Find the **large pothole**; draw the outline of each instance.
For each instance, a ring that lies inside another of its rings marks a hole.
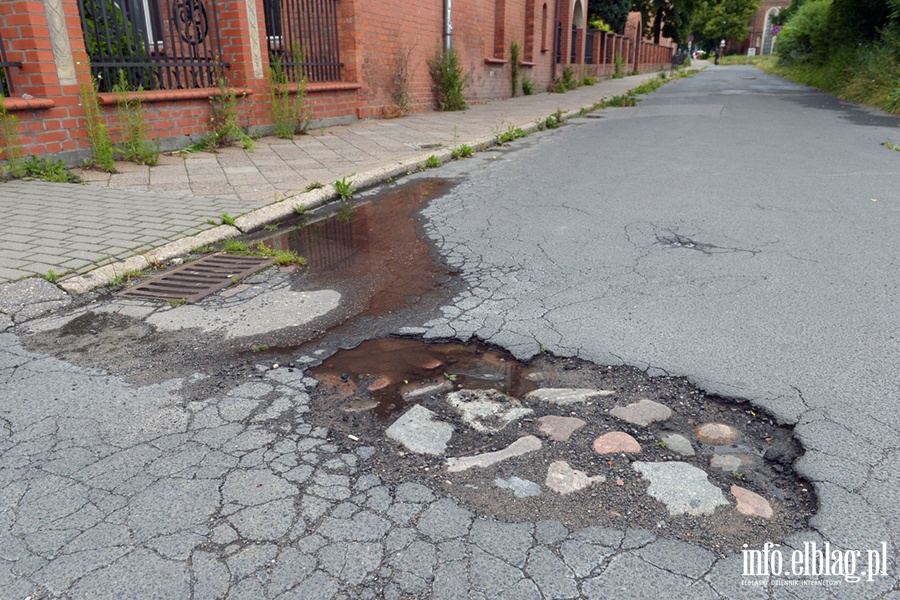
[[[429,344],[413,339],[388,338],[366,341],[355,349],[338,352],[310,373],[321,382],[313,398],[312,420],[337,432],[335,439],[349,445],[365,443],[379,447],[378,474],[392,481],[428,480],[478,512],[506,519],[559,519],[570,527],[601,525],[620,528],[639,527],[699,543],[718,552],[737,552],[742,545],[782,539],[793,531],[803,530],[816,505],[812,488],[793,474],[792,464],[803,451],[790,430],[752,406],[706,394],[681,377],[650,377],[634,368],[599,366],[584,361],[543,355],[523,364],[506,354],[475,344]]]

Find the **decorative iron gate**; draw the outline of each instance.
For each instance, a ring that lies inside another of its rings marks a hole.
[[[271,62],[280,64],[289,80],[298,82],[297,60],[302,57],[304,74],[307,81],[316,82],[340,81],[342,64],[340,60],[337,0],[264,0],[264,6],[267,48]]]
[[[123,74],[129,89],[162,90],[216,87],[226,65],[221,62],[222,52],[215,0],[78,0],[83,32],[93,74],[97,78],[100,91],[110,91]]]

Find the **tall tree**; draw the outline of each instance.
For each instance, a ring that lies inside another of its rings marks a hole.
[[[695,7],[695,0],[633,0],[633,10],[641,12],[644,25],[644,37],[652,36],[654,43],[659,43],[662,37],[671,38],[680,44],[685,43],[691,32],[690,28]]]
[[[892,9],[900,11],[900,3],[889,0],[833,0],[831,21],[837,33],[852,40],[871,40],[877,37],[880,29],[884,27],[892,18]]]
[[[761,0],[699,0],[694,22],[694,29],[703,37],[711,40],[723,38],[727,39],[744,40],[749,34],[749,24],[759,9]]]
[[[610,25],[613,30],[619,34],[623,33],[628,17],[629,13],[632,9],[632,4],[634,0],[588,0],[588,12],[590,16],[597,16]]]

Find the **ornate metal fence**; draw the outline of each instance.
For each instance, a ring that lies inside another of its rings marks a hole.
[[[15,92],[12,77],[12,68],[19,68],[23,65],[19,62],[13,62],[7,61],[5,50],[5,42],[0,34],[0,92],[5,97],[12,96]]]
[[[571,34],[571,49],[570,64],[577,64],[577,28],[573,24]]]
[[[270,61],[279,63],[290,81],[298,81],[297,65],[298,53],[302,56],[304,74],[307,80],[313,82],[340,81],[342,64],[340,58],[337,0],[264,0],[264,8],[267,44]]]
[[[591,29],[585,29],[585,64],[593,64],[593,52],[595,33],[599,33],[598,31]]]
[[[206,88],[216,86],[225,66],[221,61],[222,52],[215,0],[78,0],[83,32],[94,76],[98,78],[100,91],[110,91],[123,74],[129,89],[160,90]]]

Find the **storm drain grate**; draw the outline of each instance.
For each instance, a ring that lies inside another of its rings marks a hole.
[[[123,296],[164,299],[180,299],[190,302],[194,302],[232,284],[236,280],[252,274],[273,263],[273,258],[254,256],[240,256],[217,253],[202,258],[174,269],[156,277],[141,282],[116,294]]]

